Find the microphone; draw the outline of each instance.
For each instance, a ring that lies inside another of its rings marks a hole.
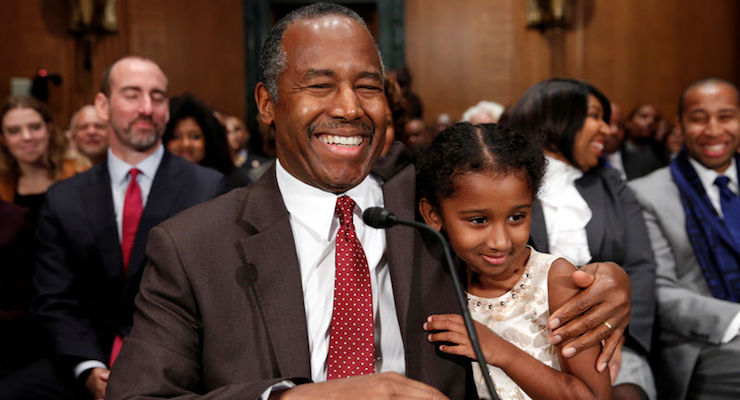
[[[363,212],[363,221],[368,225],[374,228],[383,229],[388,228],[394,226],[398,223],[398,218],[392,213],[388,210],[384,208],[380,207],[370,207]]]
[[[462,286],[454,268],[454,264],[451,250],[447,241],[441,233],[428,225],[416,221],[400,219],[387,209],[380,207],[370,207],[363,212],[363,221],[368,225],[374,228],[380,229],[384,229],[392,227],[396,225],[402,225],[414,227],[427,231],[437,238],[442,245],[445,253],[446,263],[452,277],[453,283],[464,322],[475,354],[488,390],[492,400],[497,400],[499,399],[493,386],[481,348],[467,304]]]

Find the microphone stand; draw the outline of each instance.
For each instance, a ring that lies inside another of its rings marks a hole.
[[[396,217],[392,213],[388,212],[387,216],[385,217],[389,227],[395,224],[408,226],[422,229],[433,234],[443,246],[446,260],[452,278],[461,312],[472,346],[488,390],[492,400],[499,400],[490,377],[486,362],[481,349],[479,339],[467,306],[466,300],[463,294],[464,291],[454,268],[454,259],[450,248],[445,238],[440,232],[425,224],[414,221],[400,219]],[[367,209],[363,215],[364,220],[366,215],[372,209]]]

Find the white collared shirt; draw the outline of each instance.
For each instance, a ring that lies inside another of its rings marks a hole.
[[[714,170],[705,167],[700,163],[691,157],[688,157],[689,161],[697,174],[711,203],[721,218],[722,214],[720,199],[719,187],[714,184],[715,179],[721,175],[727,176],[729,178],[728,187],[733,193],[738,193],[738,177],[734,158],[732,159],[729,167],[721,174]]]
[[[583,175],[582,171],[562,161],[546,156],[548,162],[542,188],[539,195],[543,210],[548,237],[549,253],[566,259],[575,265],[580,266],[590,262],[591,258],[586,232],[586,227],[592,216],[592,211],[575,186],[575,181]]]
[[[332,317],[335,267],[335,238],[340,224],[335,214],[336,199],[345,193],[358,204],[354,211],[354,223],[357,234],[367,258],[371,279],[375,328],[376,372],[394,371],[405,375],[404,349],[396,312],[388,263],[385,256],[386,242],[384,230],[371,228],[365,225],[361,216],[365,209],[375,206],[383,207],[383,195],[380,182],[374,177],[368,176],[359,185],[340,195],[318,189],[299,180],[286,171],[278,160],[276,165],[277,183],[288,212],[300,268],[311,358],[311,377],[314,382],[326,381],[330,322]]]
[[[153,180],[164,154],[164,148],[162,144],[159,144],[154,152],[148,156],[138,164],[134,165],[129,164],[114,155],[109,148],[107,161],[110,178],[113,202],[119,241],[122,239],[122,217],[125,194],[130,181],[129,171],[133,168],[139,169],[140,171],[136,178],[141,190],[142,200],[142,209],[146,206],[147,200],[152,186]]]
[[[622,153],[620,149],[614,152],[605,156],[610,166],[617,171],[618,171],[622,180],[626,181],[627,179],[622,158]]]

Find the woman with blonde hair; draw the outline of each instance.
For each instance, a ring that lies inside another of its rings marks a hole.
[[[0,107],[0,123],[1,127],[0,144],[0,199],[29,208],[34,224],[48,187],[55,182],[81,172],[74,161],[64,161],[65,137],[58,131],[49,107],[34,98],[19,96],[9,96]]]

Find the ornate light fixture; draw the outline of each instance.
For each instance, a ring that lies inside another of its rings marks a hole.
[[[534,28],[544,32],[555,29],[565,29],[570,27],[572,19],[572,0],[527,0],[526,7],[526,26],[529,28]]]

